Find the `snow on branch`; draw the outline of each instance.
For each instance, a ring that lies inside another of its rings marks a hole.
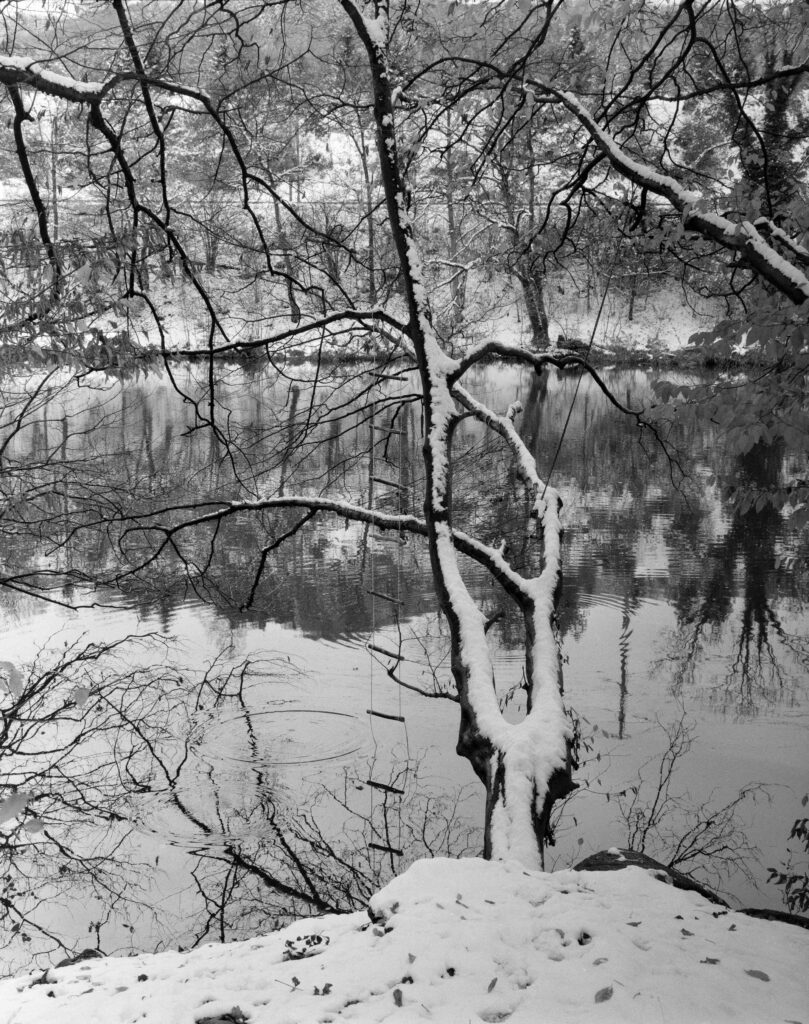
[[[547,366],[553,366],[559,369],[578,367],[590,376],[610,403],[623,414],[633,417],[641,426],[651,426],[643,418],[643,410],[632,409],[624,405],[616,397],[595,368],[583,357],[575,354],[557,355],[545,352],[539,353],[530,350],[521,345],[507,342],[487,341],[469,351],[459,362],[456,370],[450,374],[449,380],[453,388],[471,367],[496,355],[506,361],[522,363],[531,366],[539,373]]]
[[[728,249],[741,252],[754,270],[797,305],[809,300],[809,278],[791,262],[780,255],[763,237],[750,221],[737,223],[720,214],[708,211],[708,198],[700,192],[686,188],[676,179],[629,155],[608,131],[600,126],[593,115],[575,95],[538,80],[531,80],[531,88],[553,97],[575,116],[616,170],[635,184],[667,200],[682,216],[683,228],[697,232]]]
[[[94,82],[84,82],[78,79],[54,72],[37,60],[0,54],[0,83],[9,86],[31,86],[46,94],[76,102],[90,102],[97,101],[102,97],[106,83]]]
[[[514,418],[521,410],[519,403],[512,404],[505,415],[497,414],[456,384],[453,392],[464,407],[506,441],[515,460],[517,473],[531,497],[532,505],[530,516],[538,526],[541,535],[543,564],[539,576],[532,579],[519,578],[519,588],[524,600],[524,606],[532,616],[533,648],[529,651],[528,666],[529,705],[533,700],[534,690],[538,692],[548,687],[558,693],[558,665],[555,639],[552,630],[555,594],[561,574],[561,548],[562,528],[560,516],[562,501],[558,491],[540,479],[534,458],[514,425]]]
[[[754,227],[763,235],[778,242],[788,249],[797,262],[809,267],[809,250],[795,239],[787,234],[783,229],[768,218],[760,217],[754,223]]]
[[[538,353],[518,344],[489,340],[475,347],[460,360],[457,367],[448,377],[455,395],[458,386],[458,382],[472,366],[496,356],[505,361],[521,363],[533,367],[538,374],[548,365],[561,369],[578,367],[591,378],[609,403],[621,413],[634,419],[638,427],[651,433],[655,441],[673,464],[679,466],[674,450],[661,433],[654,421],[645,415],[646,410],[629,408],[620,401],[595,368],[584,357],[574,354],[556,355],[548,352]]]
[[[149,532],[162,534],[164,539],[157,550],[143,563],[137,566],[137,572],[156,559],[174,537],[184,531],[198,526],[215,525],[230,517],[240,513],[297,508],[312,514],[323,513],[373,526],[382,530],[410,533],[425,537],[429,532],[425,521],[413,515],[389,513],[341,500],[302,495],[288,495],[271,498],[224,502],[204,502],[187,505],[170,506],[129,517],[130,526],[123,532],[122,541],[128,533]],[[508,593],[516,594],[522,578],[511,568],[499,550],[460,530],[452,530],[452,542],[456,550],[487,568]],[[172,525],[159,521],[170,515],[184,516]]]
[[[520,403],[513,403],[504,414],[498,414],[456,384],[452,394],[460,404],[505,440],[515,461],[517,473],[533,501],[530,515],[539,528],[542,544],[542,567],[538,576],[526,579],[510,569],[515,578],[526,623],[526,684],[528,705],[526,717],[497,737],[506,770],[504,784],[505,800],[496,810],[498,821],[492,831],[492,856],[516,857],[527,864],[538,855],[533,809],[540,813],[553,777],[565,762],[572,735],[563,704],[558,643],[554,630],[555,597],[561,576],[561,495],[539,478],[534,458],[513,423],[521,408]],[[494,734],[495,724],[489,721],[488,727]]]
[[[497,414],[475,398],[457,383],[453,389],[453,394],[467,410],[471,412],[475,417],[506,440],[515,458],[518,476],[533,498],[532,516],[541,519],[545,509],[545,503],[539,493],[542,483],[537,473],[535,460],[514,427],[514,417],[523,409],[518,402],[509,407],[507,415]]]
[[[207,108],[212,106],[211,96],[203,90],[168,80],[148,76],[134,72],[117,72],[102,82],[94,81],[85,81],[53,71],[41,61],[0,53],[0,84],[8,86],[27,86],[54,97],[74,102],[95,104],[100,102],[118,83],[135,81],[144,83],[153,88],[198,101]]]

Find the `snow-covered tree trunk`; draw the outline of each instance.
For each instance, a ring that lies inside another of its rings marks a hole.
[[[459,696],[461,718],[457,751],[468,759],[487,791],[485,853],[489,857],[517,859],[529,867],[541,867],[543,842],[553,801],[572,788],[570,745],[572,737],[562,703],[560,663],[553,623],[555,597],[560,575],[559,494],[541,485],[534,462],[514,428],[511,416],[499,416],[476,401],[458,383],[466,367],[444,351],[435,332],[420,251],[412,217],[410,189],[399,158],[392,84],[387,61],[388,26],[386,7],[376,6],[373,17],[353,0],[340,0],[366,48],[372,77],[378,153],[391,233],[402,270],[409,315],[407,332],[415,353],[421,381],[424,428],[423,458],[425,474],[424,513],[434,584],[450,630],[452,672]],[[525,719],[517,724],[508,723],[501,714],[483,613],[472,597],[461,574],[452,521],[451,476],[452,435],[462,407],[507,439],[525,487],[533,494],[532,521],[536,523],[543,554],[543,572],[535,579],[525,579],[515,572],[498,550],[480,551],[490,570],[521,607],[526,623],[526,668],[529,705]]]

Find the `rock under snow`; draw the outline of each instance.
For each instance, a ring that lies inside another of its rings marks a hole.
[[[436,859],[418,862],[371,899],[369,912],[309,919],[259,939],[191,951],[89,961],[47,971],[48,983],[31,985],[34,975],[0,982],[1,1024],[86,1024],[90,1022],[181,1024],[221,1021],[255,1024],[311,1024],[335,1021],[382,1022],[434,1021],[443,1024],[506,1021],[516,1024],[601,1022],[745,1024],[807,1020],[809,933],[786,924],[761,921],[716,906],[697,894],[661,884],[645,870],[634,866],[618,872],[527,872],[515,863]],[[297,960],[284,954],[291,948],[318,951]]]

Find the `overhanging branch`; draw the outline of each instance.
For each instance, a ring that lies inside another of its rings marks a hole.
[[[633,183],[666,200],[681,214],[683,227],[718,243],[725,249],[742,253],[750,267],[794,303],[801,304],[809,300],[809,278],[768,243],[750,220],[738,223],[707,209],[709,201],[702,193],[686,188],[673,177],[628,154],[609,132],[600,126],[593,115],[575,95],[541,80],[534,79],[527,83],[529,87],[560,102],[580,123],[617,171]]]

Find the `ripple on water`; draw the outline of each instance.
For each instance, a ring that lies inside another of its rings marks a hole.
[[[194,756],[200,763],[217,770],[244,772],[245,767],[254,772],[266,769],[305,765],[347,758],[362,745],[364,724],[352,713],[331,710],[287,707],[256,711],[227,709],[208,722],[194,749]]]
[[[367,740],[367,723],[350,713],[335,710],[300,708],[276,708],[257,711],[228,708],[204,715],[195,725],[190,738],[188,757],[171,788],[145,796],[137,808],[138,830],[159,839],[164,843],[187,850],[220,849],[268,839],[278,834],[273,822],[274,814],[288,803],[289,772],[303,767],[310,778],[325,766],[330,773],[351,761]],[[301,781],[298,777],[294,787],[297,794]]]
[[[628,599],[627,595],[623,593],[615,593],[603,590],[596,593],[582,593],[577,600],[582,607],[607,608],[614,608],[622,612],[626,610]],[[668,603],[658,597],[633,594],[630,602],[633,615],[637,615],[640,611],[645,610],[665,609]]]

